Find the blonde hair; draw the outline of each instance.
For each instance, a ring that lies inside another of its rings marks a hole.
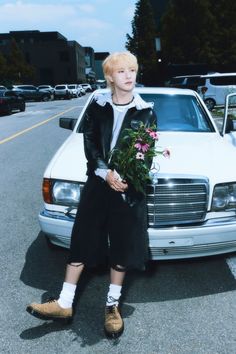
[[[113,84],[110,80],[110,76],[112,75],[114,68],[116,68],[122,66],[128,66],[134,68],[137,73],[138,69],[138,64],[137,59],[133,54],[128,51],[124,51],[126,52],[116,52],[109,55],[104,61],[102,65],[103,67],[104,76],[106,80],[108,85],[112,88],[113,88]]]

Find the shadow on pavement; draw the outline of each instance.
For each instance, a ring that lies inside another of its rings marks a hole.
[[[158,302],[197,297],[235,290],[236,282],[222,256],[178,261],[169,261],[149,262],[146,272],[131,271],[127,274],[123,291],[123,300],[122,313],[124,318],[130,317],[136,308],[128,304],[139,303]],[[76,310],[73,323],[66,326],[56,322],[40,322],[39,326],[27,329],[22,332],[20,338],[27,340],[34,339],[57,331],[70,330],[75,336],[74,340],[79,342],[82,347],[95,344],[104,338],[103,330],[104,308],[105,299],[109,283],[109,268],[84,270],[78,286],[75,303]],[[52,296],[57,297],[61,289],[68,255],[68,250],[58,248],[53,250],[49,248],[44,236],[40,233],[27,252],[24,266],[20,278],[26,285],[46,291],[42,294],[42,302]],[[28,299],[35,301],[39,299]]]

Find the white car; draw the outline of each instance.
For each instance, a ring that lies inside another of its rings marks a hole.
[[[57,99],[62,99],[60,98],[67,99],[71,99],[73,96],[72,90],[69,88],[67,84],[59,84],[54,87],[54,98]]]
[[[86,92],[92,92],[93,90],[90,84],[86,83],[81,83],[83,84],[79,84],[85,89]]]
[[[210,113],[199,95],[194,91],[185,89],[140,87],[135,89],[146,101],[153,102],[158,119],[158,128],[160,135],[158,146],[170,149],[171,157],[167,159],[159,155],[152,163],[159,172],[147,188],[148,232],[149,236],[150,256],[153,260],[162,259],[172,259],[205,256],[236,251],[236,170],[233,166],[236,159],[236,133],[233,129],[232,120],[225,119],[220,133]],[[41,229],[51,243],[68,248],[70,244],[70,237],[76,211],[82,189],[86,180],[86,159],[84,155],[83,138],[82,130],[84,117],[89,103],[97,94],[104,94],[108,89],[95,91],[89,98],[78,119],[60,118],[60,126],[72,130],[71,134],[55,154],[45,171],[43,180],[44,202],[44,208],[39,216]]]
[[[236,73],[213,73],[215,74],[202,75],[199,80],[198,85],[198,92],[202,97],[209,110],[211,110],[217,105],[224,105],[226,96],[231,93],[236,91]]]
[[[83,95],[87,94],[86,93],[86,91],[84,87],[80,84],[78,84],[78,89],[80,90],[80,94]]]
[[[82,95],[81,92],[79,85],[75,84],[69,84],[67,85],[72,94],[73,97],[77,98],[81,96]]]

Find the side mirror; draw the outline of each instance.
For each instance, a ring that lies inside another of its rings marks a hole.
[[[73,130],[77,122],[77,118],[71,118],[61,117],[59,120],[59,126],[62,128],[66,129]]]

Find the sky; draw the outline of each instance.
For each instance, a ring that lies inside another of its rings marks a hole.
[[[132,34],[131,22],[134,15],[136,0],[43,0],[0,0],[0,33],[7,33],[10,31],[29,30],[52,31],[58,31],[69,40],[76,40],[80,45],[92,47],[95,52],[112,52],[125,50],[126,33]]]

